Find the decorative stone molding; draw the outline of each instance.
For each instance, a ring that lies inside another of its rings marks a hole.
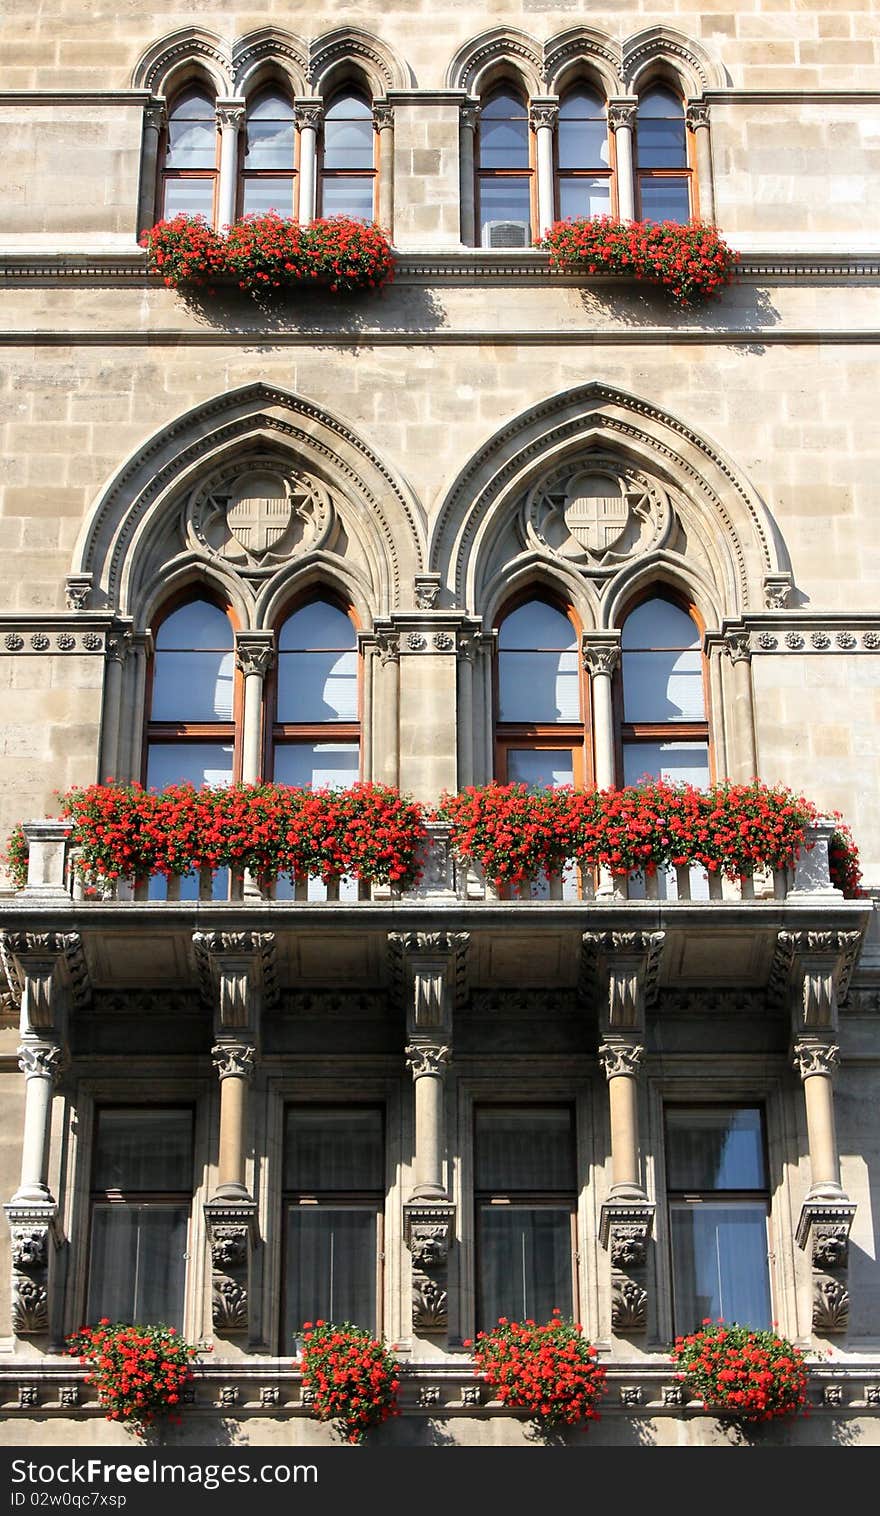
[[[374,646],[380,662],[383,667],[390,662],[399,663],[401,649],[400,644],[400,637],[395,633],[383,629],[376,631],[374,635],[375,639]]]
[[[191,490],[182,517],[182,532],[187,546],[200,557],[232,566],[250,578],[260,579],[277,571],[279,564],[301,558],[330,545],[338,525],[336,503],[332,492],[315,474],[287,463],[267,463],[264,452],[240,455],[216,467]],[[259,637],[259,633],[243,632],[238,638]]]
[[[747,630],[730,630],[723,639],[722,645],[732,663],[749,662],[751,658],[751,647],[749,634]]]
[[[812,1262],[814,1267],[824,1270],[832,1270],[847,1267],[848,1255],[849,1227],[842,1225],[813,1225],[812,1232]]]
[[[388,101],[376,101],[373,106],[373,122],[374,128],[377,133],[393,129],[394,123],[394,108]]]
[[[53,1031],[62,1037],[69,1008],[82,1009],[91,1003],[92,988],[80,933],[45,932],[41,933],[12,931],[3,936],[4,953],[12,963],[15,976],[21,988],[22,1033],[37,1037]],[[40,886],[36,886],[33,893],[42,893]]]
[[[450,845],[450,827],[446,822],[429,821],[424,824],[428,837],[421,854],[421,871],[419,881],[403,892],[406,899],[429,899],[434,901],[445,896],[450,900],[456,899],[456,863]]]
[[[642,1404],[643,1395],[641,1387],[637,1385],[630,1386],[621,1386],[619,1390],[619,1400],[621,1405],[625,1407],[633,1408]]]
[[[451,1057],[451,1048],[447,1046],[434,1046],[418,1044],[409,1044],[405,1049],[406,1065],[412,1070],[414,1080],[426,1075],[443,1075]]]
[[[448,1296],[447,1291],[440,1279],[414,1270],[412,1278],[412,1327],[415,1332],[423,1334],[445,1333],[448,1326]]]
[[[33,1385],[23,1385],[19,1386],[18,1401],[19,1407],[23,1409],[28,1409],[37,1407],[40,1403],[39,1390],[37,1386]]]
[[[685,1390],[682,1384],[662,1386],[662,1405],[672,1407],[682,1407],[685,1403]]]
[[[669,493],[656,477],[623,464],[614,454],[593,452],[572,456],[543,474],[525,497],[516,518],[517,531],[526,549],[575,569],[592,578],[610,577],[622,564],[666,545],[675,521]]]
[[[420,610],[433,610],[437,605],[441,593],[442,581],[440,573],[421,573],[414,576],[414,598],[416,607]]]
[[[253,1250],[258,1240],[256,1205],[253,1201],[228,1203],[215,1199],[205,1205],[204,1210],[212,1267],[212,1315],[214,1330],[225,1337],[248,1331],[250,1311],[250,1279]]]
[[[105,650],[108,661],[112,661],[124,666],[133,647],[134,637],[131,630],[125,629],[120,631],[112,631],[107,634],[105,645]]]
[[[20,1338],[47,1334],[50,1328],[51,1273],[59,1239],[56,1206],[52,1203],[19,1204],[14,1201],[4,1206],[11,1233],[11,1317],[13,1333]]]
[[[470,938],[469,933],[444,931],[430,932],[409,931],[388,933],[388,945],[392,980],[406,1007],[408,1036],[414,1039],[428,1030],[450,1028],[453,1009],[464,1001],[467,993],[467,957]]]
[[[620,1276],[612,1278],[612,1295],[611,1316],[613,1331],[623,1334],[645,1332],[647,1325],[648,1293],[642,1285],[631,1279]]]
[[[256,675],[263,679],[273,666],[275,655],[274,634],[270,632],[245,632],[237,632],[235,641],[236,665],[245,677]]]
[[[250,1227],[245,1224],[221,1224],[213,1223],[210,1240],[213,1267],[225,1269],[242,1266],[247,1260]]]
[[[554,130],[558,119],[559,107],[557,102],[543,101],[533,101],[529,105],[529,123],[532,131],[543,129]]]
[[[774,574],[765,574],[763,584],[765,605],[767,609],[776,610],[786,610],[791,604],[795,588],[792,574],[788,571]]]
[[[705,100],[698,98],[688,99],[686,106],[685,117],[687,127],[690,132],[695,132],[700,129],[710,129],[710,106]]]
[[[472,1407],[479,1407],[482,1403],[482,1390],[479,1384],[472,1385],[463,1385],[461,1391],[461,1401],[462,1405]]]
[[[73,611],[87,611],[93,587],[93,577],[91,573],[69,574],[65,580],[65,595],[68,608]]]
[[[812,1318],[814,1331],[821,1335],[842,1333],[847,1331],[849,1323],[849,1308],[850,1300],[847,1288],[841,1280],[826,1276],[818,1275],[813,1282],[813,1314]]]
[[[644,1332],[647,1327],[649,1296],[644,1272],[648,1259],[648,1245],[653,1229],[655,1207],[652,1201],[611,1201],[603,1203],[600,1219],[600,1244],[608,1250],[611,1264],[611,1323],[613,1331],[625,1335]]]
[[[218,127],[221,131],[225,129],[238,129],[244,120],[246,111],[246,102],[242,99],[228,99],[216,101],[216,118]]]
[[[789,1004],[796,1032],[836,1030],[839,1004],[846,998],[850,980],[863,940],[862,931],[780,931],[769,977],[768,998],[777,1005]]]
[[[272,1408],[280,1405],[281,1395],[279,1386],[271,1385],[273,1386],[260,1386],[259,1398],[261,1407]]]
[[[610,1238],[610,1254],[612,1267],[623,1270],[642,1267],[646,1264],[647,1243],[651,1228],[652,1217],[644,1224],[612,1224]]]
[[[301,131],[307,128],[316,132],[321,128],[323,117],[323,102],[313,101],[296,101],[294,108],[294,116],[297,128]]]
[[[424,1385],[419,1387],[418,1396],[418,1404],[422,1407],[434,1407],[439,1406],[442,1402],[442,1394],[440,1386],[432,1385]]]
[[[464,130],[475,132],[479,122],[480,109],[478,102],[465,101],[460,107],[459,115],[460,127]]]
[[[582,937],[581,993],[586,997],[600,996],[600,1026],[606,1032],[639,1031],[643,1028],[646,1008],[655,1002],[665,933],[661,931],[646,932],[585,932]],[[606,1004],[601,1005],[603,993]]]
[[[217,1035],[228,1029],[257,1028],[262,1008],[275,1006],[278,998],[275,933],[244,931],[240,932],[195,932],[192,939],[203,999],[215,1010],[215,1028]]]

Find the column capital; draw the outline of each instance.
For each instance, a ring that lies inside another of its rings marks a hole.
[[[323,99],[317,98],[301,97],[294,100],[294,116],[297,127],[300,131],[308,129],[315,131],[319,130],[323,121],[324,107]]]
[[[687,128],[692,132],[702,129],[708,129],[710,125],[710,108],[708,102],[699,96],[687,100],[685,115]]]
[[[833,1039],[836,1033],[839,1002],[845,998],[850,977],[863,940],[861,931],[782,931],[777,934],[777,946],[770,972],[769,988],[771,999],[788,1006],[791,1014],[794,1040],[798,1041],[804,1033],[820,1039],[825,1032]]]
[[[614,1041],[601,1043],[597,1052],[598,1059],[603,1068],[607,1081],[622,1075],[638,1076],[645,1054],[645,1047],[640,1044]]]
[[[533,97],[529,105],[529,121],[532,131],[543,129],[554,130],[558,119],[559,105],[556,97]]]
[[[235,97],[217,98],[216,105],[216,115],[217,123],[221,131],[237,130],[244,119],[246,112],[246,102],[243,98]]]
[[[255,1071],[256,1048],[250,1043],[216,1043],[211,1050],[212,1061],[221,1081],[230,1077],[250,1080]]]
[[[620,665],[621,657],[620,638],[619,633],[596,635],[585,633],[582,639],[582,657],[584,669],[594,677],[598,675],[612,676]]]
[[[750,662],[751,656],[750,636],[748,630],[744,628],[738,628],[727,631],[722,639],[723,650],[734,664],[741,662]]]
[[[373,109],[373,121],[374,129],[378,134],[394,128],[394,106],[388,101],[379,100],[374,102]]]
[[[255,631],[239,631],[235,637],[236,665],[245,677],[258,674],[263,679],[273,665],[275,654],[275,640],[273,632]]]
[[[608,124],[610,132],[615,132],[621,128],[632,130],[638,106],[638,98],[634,96],[611,97],[608,102]]]
[[[833,1076],[839,1064],[839,1045],[832,1043],[818,1043],[810,1041],[798,1041],[792,1047],[792,1063],[803,1081],[814,1075]]]
[[[478,125],[480,113],[480,106],[479,101],[469,99],[464,101],[460,107],[459,117],[461,128],[468,131],[474,132]]]
[[[167,125],[167,107],[166,100],[161,97],[157,97],[145,103],[143,116],[144,126],[159,133]]]
[[[17,1050],[19,1068],[27,1079],[34,1078],[48,1079],[54,1086],[64,1069],[64,1059],[63,1050],[60,1044],[45,1042],[35,1043],[27,1042],[20,1045]]]
[[[452,1049],[448,1046],[425,1045],[419,1044],[408,1044],[404,1050],[407,1066],[411,1069],[414,1080],[426,1075],[443,1076],[452,1056]]]
[[[93,576],[91,572],[67,575],[65,579],[65,596],[68,609],[78,611],[87,610],[93,587]]]

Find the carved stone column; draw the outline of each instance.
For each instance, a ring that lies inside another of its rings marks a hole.
[[[633,220],[635,215],[635,188],[633,154],[633,130],[638,103],[637,98],[625,96],[610,99],[608,105],[608,125],[615,138],[617,187],[618,197],[618,214],[621,220]]]
[[[242,783],[255,783],[259,778],[261,770],[263,691],[265,677],[274,660],[274,634],[270,632],[256,632],[244,631],[236,633],[236,662],[244,677],[244,706],[242,730]]]
[[[555,97],[534,98],[530,104],[529,119],[536,141],[537,191],[538,211],[538,236],[542,238],[547,234],[555,218],[554,169],[553,139],[558,113],[558,103]]]
[[[300,134],[298,218],[304,225],[314,219],[316,210],[317,168],[317,137],[323,117],[323,103],[321,99],[301,98],[294,101],[295,118]]]
[[[221,229],[235,221],[236,207],[239,134],[245,115],[245,100],[236,98],[226,98],[217,100],[216,110],[217,120],[220,131],[220,161],[218,195],[218,225]]]
[[[689,130],[693,133],[695,141],[700,220],[713,223],[715,219],[714,189],[713,184],[710,127],[710,115],[708,103],[701,98],[688,99],[686,110],[686,123]]]
[[[378,213],[379,224],[391,240],[393,239],[394,191],[394,110],[392,105],[385,101],[376,101],[373,108],[373,118],[374,128],[379,138],[378,187],[379,194]]]
[[[813,1269],[813,1329],[822,1335],[846,1331],[848,1324],[849,1297],[846,1273],[849,1234],[856,1208],[841,1185],[833,1099],[833,1080],[839,1057],[837,1037],[839,999],[845,994],[847,983],[861,945],[861,933],[857,931],[779,932],[776,957],[771,970],[771,993],[787,993],[790,998],[793,1061],[803,1085],[811,1169],[811,1185],[802,1207],[797,1236],[799,1245],[810,1252]]]
[[[757,761],[751,676],[751,653],[749,635],[745,629],[731,629],[724,638],[724,646],[733,667],[733,719],[726,724],[735,745],[733,756],[736,778],[742,782],[748,782],[757,776]]]
[[[460,235],[462,244],[467,247],[476,246],[475,171],[475,138],[480,106],[474,101],[468,101],[460,108]]]
[[[375,778],[396,787],[399,782],[399,759],[400,747],[399,724],[400,680],[400,637],[395,631],[383,628],[376,631],[374,647],[380,675],[379,680],[374,680],[374,695],[373,706],[374,718],[373,751],[379,758],[381,767]]]
[[[122,690],[124,666],[132,647],[132,632],[126,630],[112,632],[107,638],[104,691],[101,730],[101,758],[100,776],[103,781],[118,778],[118,765],[122,710]]]
[[[455,1210],[444,1181],[446,1150],[445,1117],[445,1074],[451,1055],[453,1006],[464,997],[468,933],[389,933],[392,975],[405,1000],[408,1042],[404,1053],[414,1081],[415,1127],[415,1155],[412,1193],[404,1207],[403,1228],[405,1241],[412,1254],[412,1322],[417,1335],[445,1333],[448,1327],[448,1254],[454,1228]]]
[[[584,666],[591,678],[596,788],[603,789],[613,786],[616,778],[614,725],[612,695],[612,681],[621,659],[619,634],[584,634],[582,652]]]
[[[139,236],[153,225],[156,219],[159,147],[162,132],[166,123],[166,105],[163,99],[157,98],[144,105],[143,132],[137,218],[137,235]]]
[[[645,1272],[655,1207],[645,1191],[641,1177],[638,1113],[638,1081],[645,1050],[646,1006],[654,997],[665,933],[660,932],[584,933],[585,979],[598,995],[601,1042],[597,1053],[608,1083],[611,1144],[612,1181],[608,1200],[603,1204],[600,1222],[600,1241],[609,1250],[611,1266],[612,1331],[625,1335],[646,1331],[649,1298]]]
[[[11,1201],[4,1206],[11,1233],[11,1311],[13,1332],[18,1336],[40,1335],[49,1332],[51,1307],[50,1271],[57,1245],[57,1206],[48,1184],[49,1138],[53,1089],[63,1062],[62,1048],[56,1043],[29,1041],[19,1047],[19,1066],[26,1078],[24,1123],[20,1183]]]
[[[220,1107],[217,1186],[204,1210],[212,1256],[212,1301],[214,1330],[225,1337],[251,1329],[252,1341],[259,1338],[257,1315],[251,1296],[253,1254],[258,1242],[257,1205],[246,1184],[247,1091],[256,1067],[262,1009],[277,998],[274,933],[195,933],[193,945],[205,1000],[213,1007],[215,1040],[211,1056],[220,1081]]]

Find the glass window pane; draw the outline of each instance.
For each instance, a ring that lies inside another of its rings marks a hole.
[[[156,743],[151,745],[148,754],[147,789],[162,790],[171,784],[190,783],[197,789],[207,785],[227,785],[232,783],[233,749],[232,744],[174,743]]]
[[[563,219],[609,215],[611,210],[611,187],[609,179],[592,179],[582,177],[559,179],[559,217]]]
[[[656,597],[644,602],[634,609],[626,619],[622,632],[621,643],[624,650],[643,650],[699,648],[701,644],[699,629],[691,617],[685,611],[663,598]]]
[[[169,119],[167,146],[165,162],[168,169],[187,169],[214,168],[216,163],[217,131],[213,108],[208,104],[206,119],[182,119],[176,113]]]
[[[577,638],[574,628],[566,616],[544,601],[534,600],[525,603],[505,617],[499,629],[498,645],[501,650],[527,650],[544,649],[577,650]]]
[[[479,160],[481,168],[494,169],[529,168],[529,127],[525,116],[514,119],[489,119],[484,112],[481,118]]]
[[[702,721],[705,717],[701,653],[697,650],[623,653],[624,718],[627,722]]]
[[[182,1326],[189,1206],[97,1204],[93,1206],[89,1268],[87,1319],[95,1322],[105,1315],[112,1321],[135,1322]]]
[[[325,217],[344,216],[369,222],[373,220],[373,178],[325,177],[322,182],[322,205],[321,214]]]
[[[553,789],[574,785],[573,754],[570,749],[557,750],[549,749],[507,749],[507,777],[509,782],[524,783],[533,788],[548,788]]]
[[[382,1113],[375,1109],[358,1109],[296,1108],[287,1111],[284,1188],[302,1192],[374,1190],[384,1190]]]
[[[658,222],[667,220],[686,225],[690,218],[690,204],[688,179],[669,178],[641,179],[640,184],[641,210],[643,219]]]
[[[581,721],[578,658],[575,652],[505,652],[499,656],[499,720],[509,722],[574,723]]]
[[[231,721],[233,709],[234,652],[160,652],[155,656],[151,717],[152,721],[175,721],[198,722]]]
[[[569,1109],[530,1109],[522,1107],[484,1107],[475,1112],[475,1183],[477,1189],[497,1193],[510,1190],[527,1191],[574,1190],[576,1172],[572,1115]]]
[[[276,782],[295,787],[319,787],[343,788],[357,782],[359,774],[359,749],[357,743],[343,744],[320,743],[316,744],[285,743],[275,748],[274,777]]]
[[[624,745],[624,785],[636,784],[645,779],[662,779],[671,783],[689,783],[699,788],[705,788],[709,782],[708,748],[706,742],[670,742],[664,743],[632,742]]]
[[[248,111],[248,121],[255,121],[267,120],[271,122],[282,121],[294,122],[294,110],[292,105],[285,95],[271,90],[261,95]]]
[[[325,113],[325,121],[336,121],[342,119],[372,119],[372,107],[366,100],[358,95],[348,94],[338,97],[333,104],[328,107]]]
[[[372,170],[374,166],[374,130],[371,116],[365,119],[326,119],[324,129],[323,165],[327,170],[350,169],[361,169]]]
[[[192,1115],[188,1110],[104,1109],[98,1113],[94,1179],[94,1188],[126,1191],[158,1191],[189,1190],[191,1186],[192,1156]]]
[[[349,652],[280,653],[278,660],[278,720],[282,722],[313,722],[356,721],[358,714],[358,654]]]
[[[706,1318],[737,1322],[758,1329],[771,1325],[766,1208],[758,1205],[720,1205],[703,1203],[691,1206],[672,1206],[671,1217],[675,1326],[677,1332],[693,1331]]]
[[[308,604],[288,618],[280,630],[279,639],[280,652],[326,649],[347,649],[356,647],[355,630],[348,616],[341,610],[326,601],[318,600]]]
[[[315,1207],[291,1207],[288,1212],[286,1247],[286,1308],[282,1350],[288,1353],[304,1322],[319,1319],[338,1322],[347,1321],[376,1332],[377,1217],[374,1210]]]
[[[610,161],[606,121],[604,115],[597,119],[564,119],[561,110],[558,131],[558,164],[560,169],[583,169],[609,167]]]
[[[194,216],[201,215],[209,224],[213,218],[214,190],[214,178],[166,178],[164,183],[163,216],[170,219],[179,214]]]
[[[156,648],[162,650],[224,650],[233,648],[233,634],[231,625],[225,613],[207,601],[195,600],[182,606],[163,621],[156,635]]]
[[[243,214],[263,215],[272,210],[285,217],[291,217],[293,213],[293,178],[248,178],[244,180],[242,202]]]
[[[680,117],[647,119],[640,112],[637,124],[637,161],[640,169],[667,168],[687,168],[686,131],[684,120]]]
[[[526,229],[525,233],[526,245],[531,239],[530,180],[526,178],[505,177],[495,180],[481,179],[479,188],[481,233],[481,244],[487,245],[487,228],[491,222],[513,222],[522,224]]]
[[[478,1211],[478,1329],[490,1330],[501,1316],[522,1321],[530,1319],[542,1323],[550,1320],[555,1307],[569,1317],[573,1309],[571,1227],[570,1211],[561,1209],[481,1206]]]
[[[669,1189],[676,1191],[733,1190],[763,1189],[766,1184],[763,1149],[761,1113],[756,1109],[671,1109],[666,1112],[667,1134],[667,1181]]]
[[[294,160],[294,127],[292,121],[278,120],[259,121],[248,119],[244,159],[244,169],[257,170],[279,168],[292,169]]]

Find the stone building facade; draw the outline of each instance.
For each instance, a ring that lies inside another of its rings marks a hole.
[[[181,1435],[205,1443],[232,1417],[252,1443],[327,1440],[306,1414],[291,1348],[302,1313],[336,1294],[393,1344],[404,1365],[403,1417],[381,1435],[402,1442],[522,1444],[526,1430],[477,1387],[466,1342],[507,1299],[576,1312],[608,1367],[610,1392],[590,1442],[723,1443],[732,1433],[684,1398],[667,1349],[695,1306],[747,1302],[814,1356],[813,1418],[777,1433],[791,1443],[880,1440],[880,1281],[876,1253],[880,970],[871,887],[880,885],[880,647],[875,183],[880,166],[880,10],[869,0],[576,7],[526,0],[490,7],[274,5],[115,12],[100,22],[75,0],[57,0],[37,18],[10,4],[0,77],[0,278],[3,305],[0,821],[29,823],[29,883],[0,897],[3,957],[0,1175],[9,1224],[0,1274],[0,1436],[9,1443],[116,1440],[60,1345],[88,1314],[164,1302],[191,1340],[214,1346]],[[530,898],[502,899],[456,864],[439,829],[422,885],[404,896],[275,898],[214,884],[86,900],[74,885],[54,792],[104,779],[374,777],[424,800],[494,777],[604,785],[657,771],[786,783],[850,822],[861,849],[867,894],[850,902],[830,884],[825,827],[793,878],[709,891],[681,880],[593,892],[569,879]],[[201,208],[219,224],[273,203],[300,215],[368,207],[393,238],[397,278],[379,296],[258,303],[229,289],[185,299],[149,274],[137,238],[164,210]],[[742,255],[737,283],[707,308],[685,313],[632,285],[552,273],[536,238],[565,209],[711,218]],[[112,1261],[152,1259],[152,1236],[165,1263],[156,1297]],[[707,1178],[694,1154],[728,1142],[741,1158]],[[529,708],[552,659],[558,708]],[[324,710],[295,705],[321,666]],[[717,1292],[701,1281],[707,1237],[718,1250]]]

